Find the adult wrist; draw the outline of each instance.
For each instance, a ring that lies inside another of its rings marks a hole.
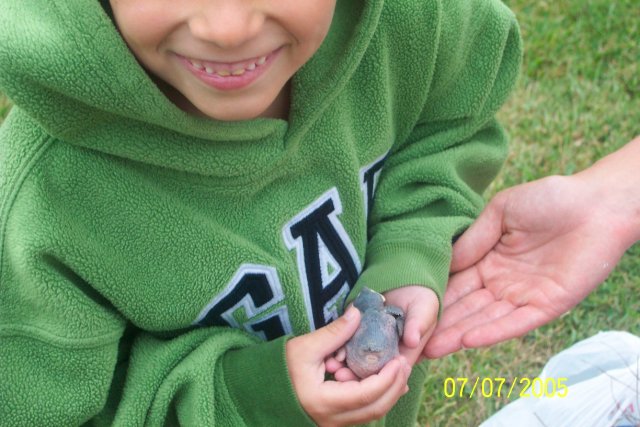
[[[589,201],[590,208],[594,213],[599,212],[605,216],[617,237],[626,249],[640,240],[640,176],[637,172],[637,162],[640,158],[624,157],[631,153],[625,153],[621,150],[601,159],[588,169],[568,178],[574,180],[577,184],[577,191],[583,193]]]

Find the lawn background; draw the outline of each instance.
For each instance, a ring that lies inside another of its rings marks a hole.
[[[601,157],[615,150],[640,133],[640,6],[636,0],[560,0],[552,1],[506,0],[519,19],[525,44],[524,68],[518,86],[499,116],[511,136],[511,152],[503,171],[486,194],[487,199],[503,188],[553,174],[570,174],[585,168]],[[475,426],[508,402],[506,398],[444,398],[443,385],[445,378],[535,377],[550,356],[578,341],[603,330],[626,330],[640,336],[640,245],[635,245],[625,256],[607,281],[575,309],[561,318],[523,337],[487,349],[467,350],[430,364],[431,375],[425,386],[425,396],[418,426]],[[0,93],[0,122],[8,113],[12,104]]]
[[[559,0],[553,1],[505,0],[518,17],[524,41],[525,54],[522,74],[517,88],[498,116],[511,136],[511,152],[503,170],[486,195],[487,199],[503,188],[554,174],[571,174],[587,167],[599,158],[619,148],[640,132],[640,3],[636,0]],[[419,420],[419,426],[476,426],[511,400],[496,397],[446,398],[442,387],[446,377],[474,379],[478,377],[531,378],[539,374],[549,357],[576,342],[603,330],[625,330],[640,336],[640,244],[636,244],[625,256],[606,282],[573,310],[561,318],[523,337],[487,349],[467,350],[430,364],[431,377],[425,386],[425,397]]]

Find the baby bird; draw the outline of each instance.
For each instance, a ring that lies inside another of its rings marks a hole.
[[[360,325],[353,336],[346,344],[346,364],[360,378],[364,378],[377,373],[383,368],[385,364],[399,354],[398,345],[403,333],[404,321],[404,312],[397,306],[385,306],[384,296],[368,288],[364,287],[354,301],[354,305],[362,313]]]

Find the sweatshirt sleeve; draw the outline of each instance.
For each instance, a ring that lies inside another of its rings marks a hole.
[[[115,420],[114,425],[148,425],[251,426],[256,425],[275,426],[292,421],[301,426],[314,425],[300,406],[290,381],[284,355],[286,337],[267,342],[261,342],[240,331],[229,328],[209,328],[189,333],[168,341],[144,334],[136,340],[127,371],[127,382]]]
[[[94,289],[75,271],[50,253],[35,254],[26,250],[33,242],[18,242],[9,231],[5,236],[1,259],[0,286],[0,423],[4,426],[69,426],[78,425],[141,426],[182,425],[205,426],[282,425],[288,419],[300,426],[314,425],[299,404],[289,378],[284,351],[286,336],[266,343],[243,331],[227,327],[205,327],[169,336],[140,330],[127,321],[111,303]],[[17,223],[8,220],[7,229],[15,227]]]
[[[113,318],[108,322],[112,328],[99,335],[83,337],[64,329],[64,324],[75,325],[88,316],[80,307],[93,305],[90,301],[78,302],[78,310],[66,309],[65,315],[77,319],[69,322],[59,322],[54,308],[49,319],[42,308],[36,316],[39,320],[55,322],[56,326],[48,330],[40,326],[1,322],[0,333],[0,417],[6,426],[65,426],[80,425],[89,421],[97,425],[130,426],[193,425],[204,426],[280,425],[287,420],[295,421],[295,425],[314,425],[300,406],[290,382],[284,356],[285,337],[269,342],[260,342],[241,331],[230,328],[202,328],[167,340],[129,328],[124,332],[119,321]],[[11,291],[3,280],[3,297]],[[58,306],[62,301],[50,302]]]
[[[521,62],[521,43],[518,27],[513,14],[498,1],[473,1],[469,2],[441,2],[444,9],[440,15],[437,57],[428,94],[419,119],[407,138],[395,143],[385,163],[374,198],[365,264],[359,283],[382,292],[402,286],[418,284],[433,288],[441,301],[447,281],[452,240],[466,228],[479,213],[483,205],[482,193],[498,172],[506,156],[506,135],[494,116],[514,86]]]

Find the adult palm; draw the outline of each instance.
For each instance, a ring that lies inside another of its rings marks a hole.
[[[633,242],[623,236],[626,229],[625,219],[618,209],[618,201],[594,186],[591,175],[580,174],[570,177],[553,176],[505,190],[494,197],[477,220],[454,245],[450,281],[443,301],[444,313],[435,331],[425,348],[424,355],[431,358],[440,357],[464,347],[475,347],[491,345],[526,333],[558,317],[575,306],[608,276],[624,252]]]

